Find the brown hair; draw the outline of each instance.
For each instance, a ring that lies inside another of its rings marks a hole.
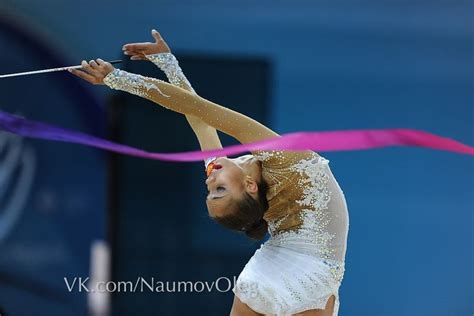
[[[231,214],[218,217],[213,217],[214,220],[221,225],[229,229],[236,231],[241,231],[245,233],[247,237],[256,240],[260,240],[264,238],[268,229],[268,225],[263,217],[269,206],[266,196],[268,190],[268,186],[266,182],[262,180],[258,185],[258,196],[255,200],[249,193],[245,192],[243,198],[235,202],[234,210]]]

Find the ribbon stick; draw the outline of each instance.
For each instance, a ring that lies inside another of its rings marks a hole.
[[[455,140],[415,129],[376,129],[309,132],[298,132],[286,134],[273,138],[252,143],[229,146],[222,149],[173,153],[153,153],[74,131],[64,129],[40,122],[31,121],[21,117],[0,111],[0,129],[9,132],[26,137],[73,143],[94,147],[122,154],[156,160],[184,162],[199,161],[211,157],[241,154],[245,152],[259,150],[313,150],[318,152],[339,151],[360,150],[393,146],[411,146],[422,147],[471,155],[474,155],[474,147],[466,145]]]
[[[49,73],[54,72],[65,71],[69,69],[82,69],[83,67],[82,65],[78,65],[76,66],[71,66],[55,68],[45,69],[40,70],[23,72],[8,74],[0,75],[0,79],[14,77],[31,75],[38,74]],[[123,62],[120,60],[112,60],[114,61],[109,61],[110,64],[117,64]]]

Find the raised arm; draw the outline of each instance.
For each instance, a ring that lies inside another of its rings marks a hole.
[[[184,81],[180,82],[179,87],[172,85],[160,80],[126,72],[118,69],[100,59],[89,61],[89,63],[82,61],[82,70],[71,70],[72,73],[89,82],[95,84],[105,84],[114,89],[121,90],[144,97],[169,109],[188,116],[193,116],[201,120],[208,125],[225,133],[237,139],[242,143],[246,143],[274,137],[279,135],[256,121],[244,115],[200,97],[194,93],[186,90],[180,87],[192,89],[188,83]],[[135,59],[147,58],[146,56],[131,56]]]
[[[103,82],[111,88],[128,92],[148,99],[166,108],[185,115],[192,115],[199,118],[209,125],[235,138],[242,143],[247,143],[278,136],[279,135],[257,121],[242,114],[210,101],[203,98],[193,93],[160,80],[131,73],[118,69],[114,69],[104,77]]]
[[[104,62],[101,58],[90,62],[82,61],[82,69],[69,69],[71,73],[93,84],[107,84],[110,88],[128,92],[146,98],[171,110],[186,115],[198,138],[202,149],[221,148],[220,142],[217,136],[216,129],[221,131],[235,138],[242,143],[247,143],[280,136],[262,124],[247,116],[210,101],[198,96],[182,73],[177,73],[178,68],[169,68],[168,78],[173,85],[160,80],[139,75],[116,69],[110,63]],[[257,150],[252,152],[263,161],[267,166],[276,165],[280,166],[282,157],[289,161],[294,161],[306,156],[317,154],[311,151],[291,152],[261,151]],[[132,60],[142,59],[147,60],[151,57],[139,52],[139,54],[132,56]],[[171,58],[168,54],[167,58]]]
[[[126,72],[118,69],[115,69],[104,78],[104,83],[113,89],[117,89],[129,92],[143,97],[153,101],[171,110],[184,114],[188,117],[195,117],[202,121],[206,124],[227,134],[234,137],[242,143],[247,143],[279,136],[279,135],[260,123],[244,115],[198,96],[192,89],[188,91],[160,80]],[[310,151],[264,151],[256,150],[251,152],[259,159],[263,161],[264,166],[271,168],[285,168],[302,159],[308,158],[314,155],[319,156],[317,153]],[[179,79],[185,86],[190,84],[185,82],[181,79]]]
[[[242,142],[250,142],[266,138],[277,136],[277,134],[254,120],[220,106],[216,107],[208,106],[204,108],[198,108],[194,109],[187,107],[183,104],[183,106],[160,103],[159,97],[163,95],[155,95],[150,91],[144,92],[143,87],[137,87],[141,84],[158,84],[158,81],[140,76],[117,71],[116,73],[109,75],[105,83],[115,89],[123,90],[132,93],[145,97],[170,109],[186,115],[191,125],[194,126],[205,123],[210,126],[230,135]],[[180,68],[176,59],[171,53],[170,48],[161,36],[156,30],[152,30],[152,35],[155,40],[155,43],[150,42],[127,44],[123,46],[124,54],[131,56],[131,60],[149,60],[156,64],[167,76],[170,83],[193,93],[194,91]],[[123,76],[128,76],[132,81],[126,84]],[[205,100],[196,96],[195,99],[200,101]],[[119,74],[123,75],[121,79],[117,78]],[[163,100],[165,103],[172,100]],[[91,71],[87,67],[85,71]],[[170,95],[170,98],[178,97]],[[151,54],[154,53],[164,53],[162,54]],[[208,101],[208,105],[213,103]],[[206,114],[206,109],[210,111]],[[224,119],[226,122],[224,126]]]
[[[176,112],[196,117],[206,124],[234,137],[242,143],[246,143],[276,137],[276,133],[249,117],[200,97],[196,94],[160,80],[139,75],[116,69],[109,63],[97,58],[98,61],[82,62],[83,70],[69,70],[74,74],[87,81],[94,84],[105,84],[114,89],[122,90],[148,99]],[[310,151],[263,151],[257,150],[252,152],[257,158],[262,161],[264,166],[271,168],[284,168],[303,158],[307,158],[318,153]]]
[[[196,93],[182,71],[177,60],[174,55],[170,53],[162,53],[147,55],[145,56],[163,71],[166,75],[170,83],[174,85],[182,88],[192,93]],[[214,127],[210,126],[198,117],[191,115],[184,115],[192,128],[197,138],[202,150],[217,149],[222,147],[217,131]]]
[[[170,83],[193,93],[196,93],[185,76],[176,58],[171,52],[170,48],[161,36],[156,30],[152,30],[152,35],[156,42],[134,43],[123,45],[124,54],[130,56],[132,60],[147,60],[152,62],[161,70],[165,73]],[[192,128],[198,140],[202,150],[222,148],[216,129],[208,125],[200,119],[191,115],[186,115],[186,119]]]

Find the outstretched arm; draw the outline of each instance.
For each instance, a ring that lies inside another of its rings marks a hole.
[[[156,42],[134,43],[123,45],[124,54],[130,56],[130,60],[144,60],[151,61],[165,73],[170,83],[193,93],[196,93],[182,71],[176,58],[171,52],[170,48],[161,36],[156,30],[152,30],[152,35]],[[222,148],[216,129],[208,125],[200,119],[191,115],[186,115],[187,120],[196,135],[202,150],[207,150],[211,149]]]
[[[247,143],[274,137],[279,135],[270,129],[258,122],[242,114],[210,101],[186,90],[172,85],[160,80],[131,73],[118,69],[114,69],[103,78],[103,82],[111,88],[128,92],[148,99],[166,108],[182,114],[194,116],[202,120],[207,124],[235,138],[242,143]],[[96,72],[96,67],[93,62],[90,66],[84,65],[87,71],[89,66]]]
[[[100,59],[96,61],[92,60],[88,63],[85,61],[82,62],[83,70],[71,70],[72,73],[89,82],[95,84],[105,84],[114,89],[121,90],[146,98],[169,109],[182,114],[193,116],[201,120],[208,125],[229,135],[235,138],[242,143],[247,143],[274,137],[279,136],[275,132],[258,122],[242,114],[205,99],[191,92],[157,79],[147,77],[116,69],[109,63],[107,63]]]

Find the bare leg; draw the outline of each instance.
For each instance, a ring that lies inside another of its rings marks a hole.
[[[333,294],[328,300],[324,310],[318,309],[308,310],[294,315],[296,316],[332,316],[333,314],[335,301],[335,297]],[[262,314],[257,313],[245,304],[239,300],[237,296],[234,296],[233,306],[231,311],[230,316],[261,316]]]
[[[262,316],[262,314],[257,313],[251,309],[248,305],[244,304],[237,296],[234,296],[233,306],[232,307],[231,311],[230,316]]]

